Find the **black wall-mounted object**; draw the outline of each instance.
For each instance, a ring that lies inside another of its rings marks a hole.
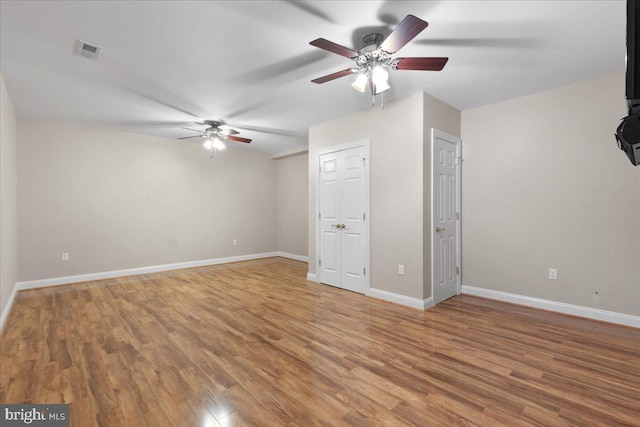
[[[627,26],[626,49],[626,97],[628,101],[629,110],[629,114],[636,113],[640,104],[640,39],[639,35],[640,25],[640,1],[634,0],[627,0]]]
[[[622,120],[622,122],[618,127],[615,135],[619,148],[624,151],[633,165],[638,166],[640,163],[640,116],[637,114],[631,114]]]
[[[640,0],[627,0],[627,27],[626,50],[626,95],[629,113],[627,117],[623,118],[616,131],[615,137],[619,148],[624,151],[633,165],[638,166],[640,163]]]

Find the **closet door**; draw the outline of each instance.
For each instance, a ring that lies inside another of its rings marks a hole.
[[[460,264],[459,237],[459,208],[460,188],[459,184],[460,168],[459,160],[461,140],[434,130],[433,137],[432,163],[433,197],[432,205],[433,237],[433,293],[435,305],[458,294],[460,282],[459,268]]]
[[[321,282],[360,293],[366,293],[365,266],[366,241],[368,229],[365,225],[367,196],[365,147],[356,147],[326,154],[320,156],[320,199],[320,254],[319,263]]]

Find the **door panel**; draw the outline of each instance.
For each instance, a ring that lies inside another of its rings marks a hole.
[[[363,274],[363,259],[361,254],[363,253],[362,240],[361,235],[352,233],[345,232],[342,239],[343,245],[343,266],[342,287],[355,292],[364,293],[365,290],[362,285],[364,281]]]
[[[320,177],[321,183],[321,198],[320,202],[322,207],[321,220],[321,236],[323,244],[321,246],[320,258],[323,262],[320,266],[322,279],[326,283],[335,286],[340,286],[340,230],[336,227],[340,222],[340,190],[338,169],[339,158],[334,153],[321,157],[321,165],[323,172]]]

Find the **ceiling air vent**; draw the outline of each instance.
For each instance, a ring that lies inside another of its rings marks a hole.
[[[90,59],[97,60],[100,52],[101,48],[97,46],[80,40],[76,40],[74,44],[74,53],[80,56],[82,56]]]

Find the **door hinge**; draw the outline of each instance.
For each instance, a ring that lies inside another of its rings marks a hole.
[[[363,275],[366,275],[366,268],[363,268]]]
[[[318,218],[321,219],[321,213],[318,213]]]
[[[321,164],[319,167],[319,171],[321,174],[322,169]]]
[[[363,213],[363,222],[366,218],[366,215],[367,214]]]
[[[460,267],[456,266],[456,274],[459,274],[459,268]]]
[[[456,212],[456,219],[459,220],[460,218],[459,212]]]
[[[321,260],[320,258],[318,262],[319,266],[321,266]]]

